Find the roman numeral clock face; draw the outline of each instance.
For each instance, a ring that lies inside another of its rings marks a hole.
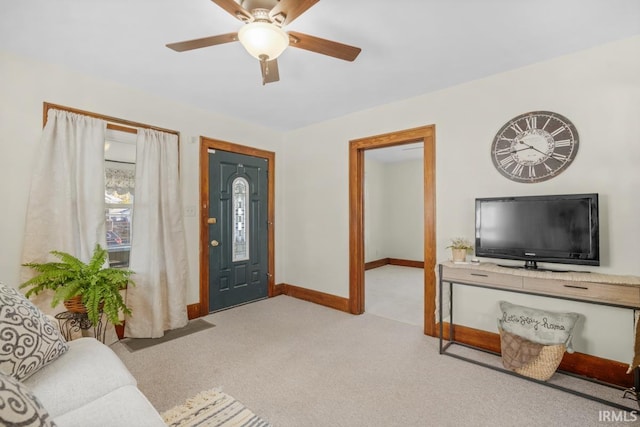
[[[559,174],[569,166],[577,154],[579,143],[578,133],[574,125],[565,117],[556,113],[544,111],[537,111],[519,115],[505,124],[495,136],[491,149],[493,164],[502,175],[516,182],[531,183],[544,181],[550,179]]]

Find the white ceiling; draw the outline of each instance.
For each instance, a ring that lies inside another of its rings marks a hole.
[[[365,158],[384,163],[393,163],[423,159],[423,149],[424,145],[423,142],[417,142],[415,143],[410,143],[388,147],[373,149],[369,149],[365,151]]]
[[[258,61],[247,54],[238,42],[179,53],[164,47],[167,43],[237,31],[242,24],[209,0],[5,0],[0,3],[0,49],[38,60],[54,63],[217,113],[280,130],[289,130],[390,102],[422,94],[612,41],[640,34],[640,0],[322,0],[285,28],[360,47],[363,53],[352,63],[289,47],[279,59],[280,81],[262,87]]]

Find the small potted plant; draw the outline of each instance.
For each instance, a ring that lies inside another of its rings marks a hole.
[[[34,263],[28,263],[22,264],[40,273],[29,280],[21,284],[19,288],[30,288],[26,293],[26,297],[38,294],[46,290],[54,291],[51,307],[56,307],[62,300],[69,311],[86,312],[89,320],[94,327],[98,324],[102,312],[111,323],[116,325],[121,323],[119,316],[120,312],[131,315],[131,311],[126,305],[119,290],[125,289],[129,284],[134,285],[130,277],[133,271],[125,269],[104,267],[109,253],[97,243],[91,258],[87,264],[67,253],[59,251],[49,252],[60,260],[60,262]]]
[[[446,248],[452,250],[452,259],[454,263],[459,262],[457,263],[465,262],[467,254],[471,252],[473,248],[471,242],[464,238],[453,238],[450,245]]]

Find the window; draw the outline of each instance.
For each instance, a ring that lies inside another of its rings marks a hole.
[[[244,261],[249,259],[248,224],[248,219],[249,187],[247,179],[240,177],[234,179],[232,184],[233,192],[232,207],[233,211],[234,225],[233,229],[234,234],[232,244],[233,262],[240,261]]]
[[[179,136],[177,131],[159,128],[145,124],[117,118],[45,102],[44,106],[44,124],[46,125],[49,111],[53,109],[95,118],[106,121],[106,131],[104,145],[105,175],[105,216],[107,248],[109,257],[109,265],[115,267],[128,267],[132,239],[134,239],[132,226],[134,199],[137,137],[139,129],[151,129],[161,132]]]
[[[109,266],[114,267],[128,267],[131,246],[133,205],[135,185],[135,148],[136,134],[108,129],[105,144],[105,211],[107,247],[109,256]]]

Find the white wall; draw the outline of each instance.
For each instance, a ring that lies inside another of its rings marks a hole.
[[[365,205],[364,209],[365,239],[365,262],[388,258],[393,258],[416,261],[422,261],[424,257],[424,227],[423,160],[417,160],[398,162],[380,162],[369,158],[365,151]]]
[[[639,184],[640,139],[637,124],[640,111],[640,37],[635,37],[429,94],[360,112],[288,133],[285,141],[286,161],[282,189],[285,201],[284,212],[287,219],[283,248],[286,261],[285,282],[346,297],[349,285],[348,228],[348,140],[432,124],[436,125],[437,185],[437,253],[439,261],[448,259],[447,243],[451,237],[462,236],[472,237],[474,232],[474,198],[491,196],[599,192],[601,197],[601,267],[590,269],[603,273],[640,275],[635,239],[640,235],[640,222],[637,218],[640,211]],[[506,121],[522,113],[535,110],[549,110],[563,114],[575,123],[580,136],[580,148],[574,163],[558,177],[539,184],[519,184],[505,179],[493,168],[489,149],[494,135]],[[619,318],[604,314],[598,319],[592,306],[582,304],[576,310],[587,314],[597,332],[586,341],[614,332],[619,341],[614,345],[596,348],[592,354],[624,361],[629,360],[631,348],[631,315],[622,309]],[[467,317],[457,317],[463,324],[495,330],[495,325],[480,321],[484,307],[469,297],[466,301],[472,301]]]
[[[389,226],[386,231],[385,242],[388,249],[388,257],[406,260],[419,261],[424,260],[424,190],[423,159],[401,162],[393,162],[386,165],[386,173],[387,179],[385,189],[387,203],[388,219]]]
[[[369,262],[389,257],[385,243],[386,228],[389,226],[386,212],[385,189],[386,172],[385,163],[372,159],[368,158],[365,152],[364,183],[364,210],[365,214],[364,229],[364,238],[365,262]]]
[[[44,101],[165,128],[180,131],[181,180],[184,206],[199,207],[199,143],[196,139],[201,135],[277,152],[276,163],[281,150],[282,134],[274,131],[211,113],[137,91],[103,80],[73,72],[53,65],[33,62],[0,52],[0,128],[2,132],[0,143],[0,198],[2,205],[0,232],[2,239],[0,262],[0,281],[14,286],[18,285],[23,241],[24,221],[32,166],[42,127]],[[199,231],[197,217],[185,217],[190,275],[188,303],[199,301]],[[276,226],[282,218],[282,198],[276,193]],[[276,281],[282,276],[283,259],[276,257]],[[280,253],[282,240],[276,227],[276,253]],[[280,173],[276,169],[276,185],[280,185]]]
[[[347,298],[349,285],[348,188],[348,140],[431,124],[436,124],[437,166],[437,253],[440,260],[448,259],[447,242],[452,236],[473,236],[473,200],[477,197],[532,194],[598,192],[601,196],[601,235],[602,267],[592,269],[604,273],[640,275],[634,239],[640,234],[637,164],[640,160],[640,144],[637,127],[640,108],[640,37],[636,37],[429,94],[363,111],[320,124],[283,134],[136,91],[96,78],[0,53],[0,130],[0,197],[3,203],[0,225],[3,240],[0,256],[0,280],[13,285],[18,281],[23,229],[30,173],[42,126],[42,101],[46,101],[180,131],[182,184],[185,206],[198,206],[198,146],[193,137],[203,135],[277,152],[276,195],[276,280]],[[537,184],[518,184],[505,179],[492,167],[489,151],[493,136],[506,121],[522,112],[546,109],[564,114],[578,127],[581,147],[573,164],[556,179]],[[582,303],[575,310],[586,314],[592,327],[583,334],[583,348],[597,355],[627,361],[630,351],[630,316],[623,309],[604,314]],[[459,308],[468,305],[458,318],[463,324],[493,330],[491,308],[496,306],[493,297],[460,294]],[[198,228],[196,216],[185,218],[190,269],[189,303],[198,300]],[[593,344],[607,334],[611,335],[608,346]]]

